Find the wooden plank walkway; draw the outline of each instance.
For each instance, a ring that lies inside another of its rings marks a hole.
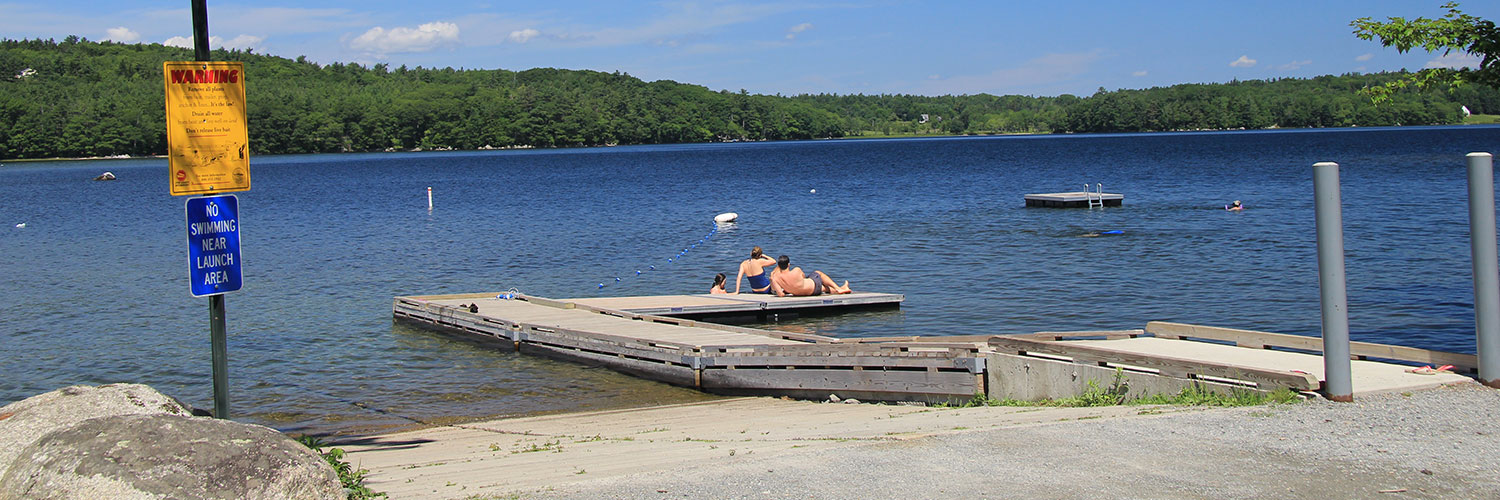
[[[833,393],[848,398],[880,400],[946,401],[969,398],[983,391],[984,344],[981,340],[871,343],[842,341],[831,337],[738,327],[651,314],[662,311],[678,314],[711,314],[757,312],[788,312],[859,306],[899,305],[903,295],[868,293],[813,297],[778,297],[763,295],[710,296],[701,295],[558,300],[524,296],[508,299],[489,294],[397,297],[392,310],[396,319],[434,326],[488,342],[508,343],[518,351],[608,367],[633,375],[721,394],[738,395],[779,395],[822,399]]]
[[[820,297],[778,297],[762,295],[687,295],[556,300],[522,295],[510,298],[489,293],[396,297],[393,306],[394,318],[523,352],[607,367],[632,375],[720,394],[774,396],[822,399],[830,395],[868,400],[941,402],[966,401],[978,393],[999,399],[1011,396],[991,392],[985,375],[1005,363],[1049,362],[1122,369],[1141,374],[1268,390],[1283,387],[1301,391],[1319,391],[1323,366],[1318,338],[1151,321],[1144,330],[1039,333],[1023,335],[915,336],[846,339],[724,325],[679,317],[790,313],[875,306],[898,307],[903,295],[866,293]],[[1355,362],[1355,394],[1403,390],[1470,380],[1461,374],[1424,375],[1404,372],[1409,366],[1371,361]],[[1475,356],[1356,342],[1351,346],[1353,357],[1455,365],[1457,372],[1473,373]]]
[[[769,314],[779,314],[817,311],[825,313],[860,308],[898,307],[904,299],[904,295],[872,292],[857,292],[851,294],[804,297],[778,297],[766,294],[689,295],[640,296],[570,299],[562,301],[590,307],[625,311],[638,314],[665,315],[680,317],[765,316]]]

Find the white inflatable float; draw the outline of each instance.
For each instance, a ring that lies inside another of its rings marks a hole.
[[[737,221],[738,215],[737,213],[730,212],[720,214],[714,217],[714,221],[717,223],[731,223]]]

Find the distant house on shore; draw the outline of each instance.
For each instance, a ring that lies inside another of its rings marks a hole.
[[[1471,116],[1471,111],[1466,106],[1462,105],[1461,105],[1461,111],[1464,117],[1468,117]]]
[[[19,79],[27,78],[33,76],[38,72],[32,68],[26,68],[15,75],[14,78]]]
[[[919,124],[924,124],[928,122],[929,120],[929,115],[927,114],[921,114],[920,117]]]

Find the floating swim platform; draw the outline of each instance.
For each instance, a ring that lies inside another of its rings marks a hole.
[[[1037,194],[1026,194],[1024,198],[1027,207],[1042,207],[1073,208],[1088,207],[1091,199],[1096,203],[1102,201],[1104,206],[1122,206],[1124,195],[1116,193],[1095,193],[1083,191],[1073,192],[1047,193]]]

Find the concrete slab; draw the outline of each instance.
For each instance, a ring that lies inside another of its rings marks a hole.
[[[738,398],[702,403],[509,419],[378,436],[340,443],[352,465],[370,470],[366,485],[393,498],[422,499],[486,497],[539,491],[573,482],[659,470],[687,470],[704,463],[721,463],[871,443],[902,441],[934,435],[1072,421],[1197,410],[1174,407],[1019,408],[1004,407],[944,408],[858,404],[834,404],[764,398]]]
[[[1323,359],[1318,355],[1273,350],[1255,349],[1194,341],[1142,337],[1131,339],[1107,340],[1081,340],[1064,342],[1126,351],[1140,354],[1170,356],[1212,362],[1221,362],[1266,369],[1305,372],[1325,381]],[[1452,373],[1424,374],[1407,373],[1408,366],[1371,361],[1354,360],[1350,363],[1354,395],[1413,390],[1472,380],[1468,377]]]

